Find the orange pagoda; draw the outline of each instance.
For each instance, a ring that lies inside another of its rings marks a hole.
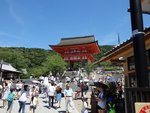
[[[70,64],[70,67],[73,67],[74,62],[81,62],[81,64],[84,62],[90,62],[94,61],[94,59],[93,55],[96,54],[100,53],[100,50],[98,45],[98,41],[95,41],[95,37],[92,35],[90,36],[77,37],[69,38],[62,38],[59,44],[55,45],[49,45],[53,50],[61,55],[64,60]]]

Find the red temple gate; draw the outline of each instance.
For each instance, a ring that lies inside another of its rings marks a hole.
[[[83,61],[90,62],[94,61],[94,59],[93,55],[96,54],[100,53],[100,50],[98,45],[98,41],[95,41],[95,37],[93,35],[91,36],[78,37],[70,38],[62,38],[59,44],[55,45],[50,45],[51,48],[56,52],[60,54],[65,61],[69,63],[72,68],[71,64],[72,66],[74,62],[80,62],[82,63]]]

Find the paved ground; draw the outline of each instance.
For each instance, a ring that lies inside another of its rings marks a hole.
[[[46,100],[42,98],[42,95],[40,95],[39,101],[39,105],[36,110],[36,113],[66,113],[65,110],[65,99],[63,98],[61,102],[61,108],[57,109],[51,108],[50,110],[48,107],[48,103],[46,103]],[[18,101],[19,100],[15,100],[14,103],[12,111],[12,113],[18,113],[19,106]],[[6,113],[6,111],[7,107],[6,106],[3,110],[1,107],[2,107],[2,101],[0,101],[0,109],[0,113]],[[29,110],[29,103],[28,102],[30,101],[28,101],[26,107],[26,112],[24,113],[30,113]],[[81,112],[77,111],[76,107],[75,110],[71,113],[79,113]],[[78,108],[81,108],[81,106],[78,106]],[[75,103],[77,102],[75,101],[74,101]]]
[[[78,100],[74,100],[74,103],[76,108],[79,112],[80,113],[81,113],[82,108],[83,104],[82,100],[80,99],[76,99]],[[85,97],[87,98],[88,105],[88,109],[90,109],[91,109],[90,98],[91,100],[91,92],[88,92]],[[89,113],[90,113],[90,110],[89,111]]]

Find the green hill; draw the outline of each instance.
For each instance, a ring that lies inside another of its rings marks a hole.
[[[15,47],[0,47],[0,60],[2,60],[11,64],[16,68],[21,71],[22,69],[26,69],[28,73],[22,75],[22,78],[27,78],[31,75],[34,75],[36,77],[43,75],[49,74],[49,71],[56,71],[52,73],[55,74],[64,70],[66,66],[66,64],[61,57],[54,52],[49,50],[40,49],[36,48],[27,48],[19,47],[21,48]]]
[[[37,48],[33,48],[15,47],[0,47],[0,60],[2,60],[11,64],[17,69],[21,71],[23,69],[27,70],[28,73],[22,75],[22,78],[27,78],[31,75],[33,75],[36,77],[43,75],[47,75],[49,72],[50,70],[54,75],[57,73],[61,73],[66,69],[66,65],[67,65],[64,61],[59,55],[54,52],[50,50],[41,49]],[[105,53],[111,49],[112,49],[113,46],[105,45],[104,46],[100,46],[101,52],[100,54],[94,56],[95,58],[95,60],[99,60],[104,54]]]
[[[105,53],[111,50],[114,46],[112,45],[102,45],[104,46],[99,46],[101,52],[100,53],[100,54],[93,56],[95,57],[95,61],[96,61],[103,57]]]

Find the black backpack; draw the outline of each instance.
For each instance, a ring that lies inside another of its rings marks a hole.
[[[85,85],[84,88],[85,91],[89,90],[89,89],[88,85]]]

